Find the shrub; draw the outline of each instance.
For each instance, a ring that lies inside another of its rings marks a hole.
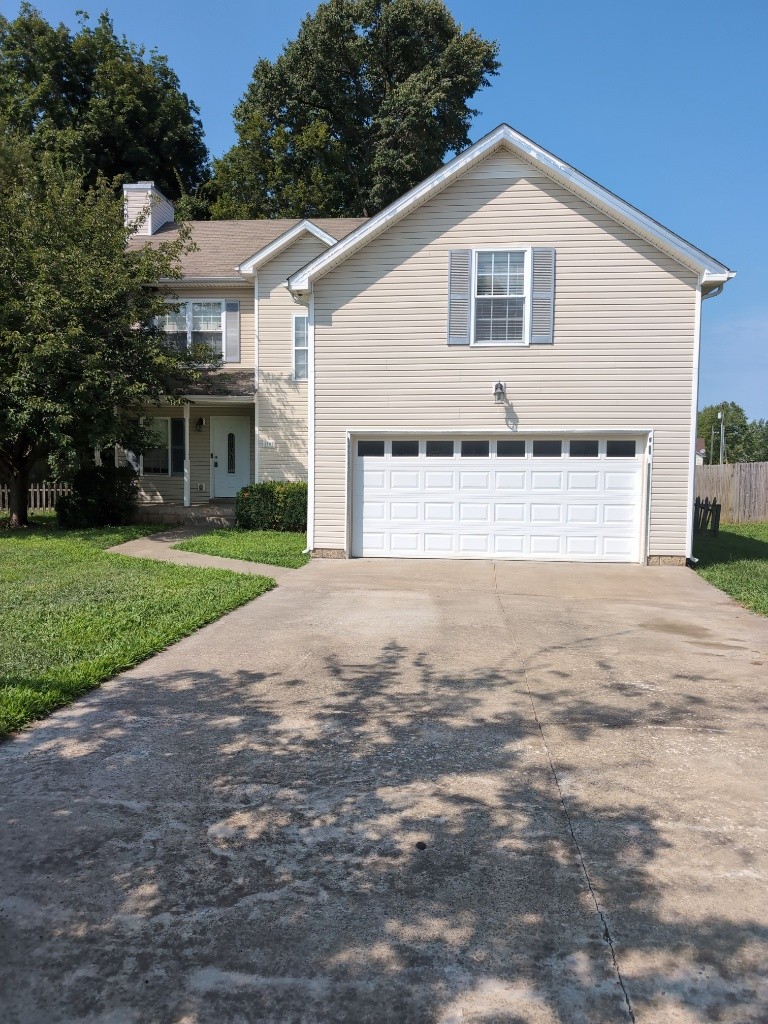
[[[56,513],[59,526],[68,529],[124,524],[131,519],[137,499],[136,474],[130,467],[116,467],[112,465],[83,467],[74,474],[71,494],[61,497],[56,504]]]
[[[305,532],[307,525],[307,482],[278,482],[274,481],[249,485],[239,491],[236,500],[236,521],[238,528],[254,530],[273,530],[291,532]]]

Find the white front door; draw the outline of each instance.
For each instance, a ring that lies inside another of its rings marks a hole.
[[[641,438],[559,438],[551,436],[536,438],[509,437],[496,439],[460,438],[425,440],[418,439],[356,441],[353,454],[352,556],[444,558],[491,558],[637,562],[640,556],[642,489],[645,444]]]
[[[239,416],[211,416],[212,498],[234,498],[238,490],[250,483],[250,418]]]

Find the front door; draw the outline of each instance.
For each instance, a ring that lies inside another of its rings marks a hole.
[[[234,498],[238,490],[250,483],[250,422],[247,417],[233,416],[211,416],[212,498]]]

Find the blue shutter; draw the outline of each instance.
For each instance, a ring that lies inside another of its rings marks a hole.
[[[471,293],[471,276],[472,254],[471,250],[451,250],[449,254],[449,296],[448,319],[448,336],[447,341],[449,345],[470,345]]]
[[[226,319],[225,362],[230,363],[234,362],[238,364],[241,360],[240,347],[240,301],[226,301],[225,305]]]
[[[554,301],[555,279],[555,248],[533,248],[532,253],[532,295],[531,318],[531,344],[552,344],[554,340]]]

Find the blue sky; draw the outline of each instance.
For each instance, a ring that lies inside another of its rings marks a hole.
[[[471,133],[474,140],[504,120],[738,272],[721,296],[703,304],[700,406],[727,399],[741,403],[751,418],[768,418],[768,227],[766,175],[768,164],[768,81],[765,44],[768,37],[768,4],[763,0],[742,0],[729,6],[707,0],[648,0],[643,6],[604,0],[550,0],[548,4],[499,0],[447,0],[457,20],[500,43],[503,69],[491,86],[474,97],[479,113]],[[261,57],[274,58],[313,5],[306,0],[229,0],[215,5],[201,0],[112,0],[111,4],[39,0],[35,5],[49,21],[76,25],[75,9],[84,9],[94,16],[107,6],[118,31],[167,55],[185,90],[201,109],[210,150],[218,156],[234,142],[231,111],[247,86],[254,63]],[[2,3],[4,14],[14,16],[19,4]]]

